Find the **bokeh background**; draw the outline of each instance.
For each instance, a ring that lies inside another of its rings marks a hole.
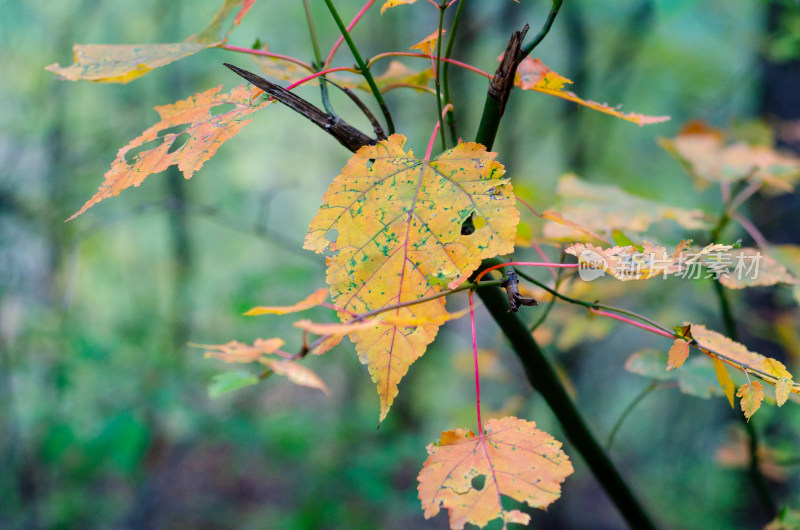
[[[256,71],[250,58],[217,50],[204,51],[125,85],[60,82],[43,67],[52,63],[70,64],[72,43],[174,43],[204,28],[219,6],[219,1],[1,0],[0,5],[0,397],[0,528],[447,528],[446,515],[425,521],[416,496],[416,476],[426,456],[425,446],[451,427],[475,427],[469,334],[464,322],[449,325],[403,380],[390,416],[379,427],[376,388],[348,342],[307,362],[331,387],[332,397],[275,379],[212,400],[207,393],[209,379],[231,368],[187,345],[282,336],[296,347],[289,317],[243,317],[240,313],[257,304],[291,304],[324,285],[324,262],[301,248],[304,234],[327,186],[350,155],[321,131],[277,104],[262,112],[190,180],[171,169],[65,223],[94,192],[118,149],[158,119],[152,108],[220,84],[232,89],[239,81],[220,64],[225,60]],[[713,189],[700,191],[657,143],[658,136],[674,136],[689,118],[728,128],[759,118],[787,121],[800,119],[800,17],[796,3],[735,0],[567,0],[549,36],[534,54],[573,82],[577,94],[644,114],[671,114],[672,122],[643,128],[533,92],[513,96],[495,147],[512,178],[540,210],[551,205],[558,176],[570,170],[593,182],[612,183],[644,196],[717,214],[721,200]],[[647,393],[619,429],[610,454],[658,522],[668,528],[753,528],[769,522],[771,513],[754,493],[745,470],[719,458],[720,447],[741,448],[743,426],[724,398],[698,399],[670,387]],[[621,414],[651,381],[623,370],[626,357],[642,347],[668,348],[663,339],[591,319],[577,308],[558,305],[544,327],[543,341],[598,438],[605,441]],[[527,22],[538,32],[551,4],[545,0],[468,2],[454,56],[492,72],[511,32]],[[487,349],[483,392],[487,411],[517,414],[564,440],[556,419],[529,385],[487,313],[478,312],[481,346]],[[710,284],[599,284],[583,295],[640,311],[670,325],[689,319],[723,330]],[[785,288],[734,294],[735,312],[748,345],[798,370],[798,314]],[[621,528],[625,524],[569,443],[564,444],[577,470],[565,483],[563,498],[533,518],[538,528]],[[762,440],[781,456],[768,485],[779,507],[799,507],[800,407],[791,402],[781,409],[765,404],[752,421]],[[302,3],[260,0],[231,37],[231,44],[248,47],[258,38],[274,51],[313,60]],[[376,6],[352,33],[365,56],[407,48],[435,30],[438,12],[424,1],[379,15]],[[387,96],[398,127],[418,154],[423,152],[436,114],[433,97],[398,89]],[[796,196],[775,203],[756,198],[753,218],[772,241],[796,244],[800,230]],[[454,69],[451,85],[461,133],[468,140],[475,134],[487,80]],[[315,0],[311,5],[323,49],[338,36],[323,4]],[[354,124],[369,129],[339,94],[333,101]],[[361,1],[340,0],[335,3],[348,20],[361,6]],[[309,315],[318,321],[331,318],[330,311],[316,308]],[[350,53],[342,47],[336,64],[351,65]],[[678,228],[666,226],[663,238],[680,240]],[[299,93],[317,103],[318,90],[304,87]],[[540,222],[524,213],[535,234]]]

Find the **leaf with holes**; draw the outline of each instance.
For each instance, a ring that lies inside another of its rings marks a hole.
[[[224,42],[233,29],[252,6],[255,0],[226,0],[212,22],[204,31],[179,43],[119,45],[87,45],[77,44],[73,46],[73,64],[65,67],[55,64],[45,67],[63,79],[72,81],[83,80],[124,84],[142,76],[152,70],[196,53],[204,49],[218,46]],[[231,26],[223,33],[222,29],[226,19],[237,7],[239,10]]]
[[[352,316],[437,294],[466,280],[484,259],[512,251],[516,227],[519,217],[510,183],[505,179],[502,165],[495,161],[495,154],[474,143],[461,143],[432,160],[420,160],[404,150],[405,137],[393,134],[389,139],[359,150],[325,193],[322,206],[310,225],[304,247],[319,253],[327,251],[329,255],[327,279],[334,304],[341,309],[340,319],[346,323]],[[362,363],[367,364],[378,389],[383,420],[397,394],[397,385],[410,366],[434,339],[445,311],[442,298],[391,310],[388,314],[398,318],[428,319],[431,323],[412,327],[382,323],[350,333]],[[462,227],[472,218],[481,218],[485,224],[468,235],[462,234]]]
[[[154,107],[161,117],[161,121],[144,131],[141,135],[119,150],[110,170],[105,175],[105,181],[92,198],[76,213],[67,220],[72,220],[102,200],[117,195],[123,190],[132,186],[139,186],[149,175],[163,171],[176,163],[186,179],[191,178],[224,142],[236,135],[251,119],[244,118],[267,105],[269,101],[254,103],[253,99],[257,90],[241,84],[229,93],[218,94],[221,85],[170,105]],[[187,139],[182,145],[175,141]]]
[[[712,228],[705,220],[702,211],[674,206],[631,194],[614,185],[598,184],[585,181],[572,174],[561,176],[557,185],[555,205],[551,209],[570,222],[580,226],[583,230],[606,239],[611,239],[613,230],[620,230],[629,235],[646,231],[652,224],[666,220],[674,221],[686,230],[702,230]],[[557,241],[575,241],[588,242],[593,240],[560,222],[549,221],[544,226],[543,233],[546,238]]]
[[[451,529],[463,529],[467,523],[483,527],[493,520],[501,518],[504,528],[506,523],[528,524],[531,516],[519,510],[505,510],[501,497],[510,497],[531,507],[544,509],[561,496],[561,483],[574,471],[570,460],[561,449],[561,444],[550,435],[536,428],[535,423],[512,417],[486,421],[484,433],[478,436],[464,429],[443,432],[439,442],[428,446],[429,455],[418,477],[418,493],[427,519],[436,516],[442,507],[448,508]]]
[[[518,66],[515,83],[523,90],[531,90],[561,98],[597,111],[641,125],[660,123],[669,120],[670,116],[648,116],[640,114],[620,112],[619,107],[612,107],[608,104],[582,99],[572,92],[564,90],[564,86],[572,83],[572,81],[552,71],[537,58],[528,56]]]
[[[697,250],[687,251],[689,241],[682,241],[670,255],[664,247],[644,241],[642,246],[616,246],[606,249],[589,244],[577,243],[566,248],[564,252],[576,256],[582,268],[594,269],[600,275],[600,271],[609,273],[621,281],[648,279],[659,276],[680,275],[691,277],[695,272],[695,268],[705,264],[704,259],[729,251],[732,247],[728,245],[712,244]]]

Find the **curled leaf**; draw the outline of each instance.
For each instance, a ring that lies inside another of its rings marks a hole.
[[[281,376],[285,376],[288,380],[297,385],[313,388],[320,390],[325,394],[329,396],[330,392],[329,388],[319,376],[315,372],[303,365],[293,361],[287,360],[281,360],[267,359],[261,362],[265,365],[274,373]]]
[[[688,357],[689,355],[690,346],[688,342],[682,339],[676,339],[673,344],[668,353],[668,357],[667,372],[680,367],[681,367]]]
[[[272,354],[279,350],[285,343],[282,339],[278,338],[262,339],[259,338],[251,345],[239,342],[234,340],[224,344],[213,345],[195,344],[190,345],[194,347],[207,349],[206,357],[219,359],[229,363],[249,363],[259,360],[262,356]]]
[[[327,297],[328,290],[323,288],[316,291],[303,300],[291,306],[256,306],[244,313],[245,316],[251,316],[267,314],[274,314],[281,315],[290,313],[299,312],[318,306],[324,302]]]

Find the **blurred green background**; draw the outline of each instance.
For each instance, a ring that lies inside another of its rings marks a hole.
[[[464,321],[450,324],[404,379],[389,418],[378,427],[378,401],[373,383],[348,342],[307,362],[331,387],[332,397],[276,379],[212,400],[205,390],[211,376],[231,368],[186,345],[282,336],[297,348],[300,336],[290,333],[292,317],[242,317],[251,306],[291,304],[324,285],[323,259],[301,249],[304,234],[326,188],[350,155],[321,131],[277,104],[262,112],[187,183],[174,168],[64,224],[94,192],[118,149],[158,120],[153,108],[220,84],[232,89],[239,79],[220,65],[224,60],[256,71],[249,57],[211,49],[123,85],[61,82],[43,68],[50,63],[70,64],[72,43],[174,43],[204,28],[219,6],[218,0],[177,1],[5,0],[0,1],[0,346],[0,528],[447,528],[446,515],[425,521],[416,494],[416,476],[426,456],[425,447],[445,429],[475,426],[468,329]],[[684,122],[697,117],[722,127],[761,116],[765,90],[764,57],[796,66],[799,21],[792,1],[770,29],[767,1],[721,0],[567,1],[550,34],[534,53],[554,70],[571,79],[578,94],[640,113],[672,116],[671,122],[642,128],[532,92],[513,96],[494,148],[515,183],[525,188],[537,210],[550,206],[558,176],[567,171],[667,202],[718,212],[721,204],[714,190],[696,191],[678,164],[656,145],[658,136],[674,136]],[[770,520],[742,469],[718,464],[715,453],[744,431],[723,397],[703,401],[668,387],[645,397],[620,430],[610,453],[656,519],[666,528],[753,528]],[[624,360],[636,349],[669,345],[638,331],[590,321],[578,308],[560,306],[548,323],[547,352],[558,362],[594,432],[603,441],[624,409],[651,382],[623,370]],[[511,32],[527,22],[538,32],[551,4],[546,0],[468,2],[454,56],[492,72]],[[486,410],[507,409],[564,440],[556,419],[530,387],[487,313],[479,312],[481,343],[497,353],[484,379]],[[692,320],[723,330],[710,285],[634,284],[584,296],[641,311],[666,324]],[[564,445],[577,469],[564,485],[564,497],[533,520],[539,528],[621,528],[625,524],[569,443]],[[231,37],[231,44],[248,47],[258,38],[276,52],[313,60],[302,3],[260,0]],[[777,310],[752,309],[752,298],[736,292],[734,307],[750,338],[797,371],[797,313],[780,289],[758,291]],[[424,1],[379,15],[377,5],[352,33],[365,56],[407,48],[434,31],[438,13]],[[779,480],[768,479],[777,504],[797,508],[800,408],[793,402],[779,410],[766,404],[752,421],[764,442],[788,455]],[[387,95],[397,126],[417,153],[423,153],[436,113],[433,97],[399,89]],[[487,80],[455,69],[451,85],[461,133],[468,140],[475,134]],[[313,0],[312,8],[323,49],[338,35],[321,1]],[[369,128],[340,94],[333,102],[357,127]],[[777,223],[798,233],[798,209],[788,209]],[[361,7],[361,1],[335,2],[347,20]],[[318,104],[318,89],[302,88],[298,93]],[[775,321],[791,338],[775,343]],[[351,65],[349,50],[341,49],[336,64]],[[326,309],[309,313],[316,320],[332,318]],[[541,222],[522,214],[537,233]]]

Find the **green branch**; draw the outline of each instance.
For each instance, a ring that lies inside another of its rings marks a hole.
[[[533,40],[522,48],[522,59],[528,56],[531,52],[544,38],[549,32],[554,21],[560,10],[563,0],[553,0],[553,4],[546,20],[540,32],[535,36]]]
[[[346,27],[332,3],[332,0],[324,0],[343,36],[355,59],[360,72],[364,77],[368,84],[386,120],[389,136],[395,132],[394,124],[391,115],[382,95],[379,90],[369,69],[359,52]]]
[[[308,0],[303,0],[305,13],[308,25],[313,50],[315,58],[314,67],[314,73],[324,68],[324,63],[322,62],[320,50],[316,33],[310,9]],[[322,76],[320,83],[321,97],[323,105],[327,113],[334,114],[330,101],[326,81],[325,83],[326,77]]]

